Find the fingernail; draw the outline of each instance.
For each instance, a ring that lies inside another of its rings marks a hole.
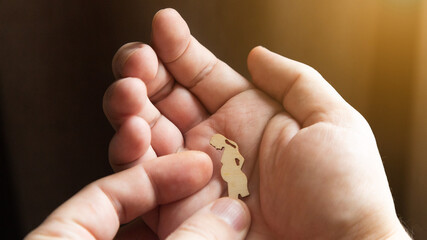
[[[238,232],[244,229],[248,223],[246,219],[246,213],[242,205],[236,200],[235,200],[228,198],[223,198],[218,200],[217,200],[211,208],[211,212],[213,213],[235,229]]]

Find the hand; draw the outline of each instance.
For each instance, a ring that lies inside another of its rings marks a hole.
[[[210,158],[205,154],[198,152],[184,152],[177,154],[165,156],[153,161],[149,161],[119,173],[101,179],[89,185],[57,209],[36,229],[29,234],[25,239],[113,239],[116,235],[115,239],[157,239],[156,235],[138,220],[122,228],[121,232],[116,237],[120,224],[129,222],[159,205],[169,203],[187,196],[195,192],[208,182],[212,173],[212,166]],[[250,215],[248,209],[239,201],[228,198],[222,198],[203,208],[184,222],[170,237],[170,239],[244,239],[250,224]]]
[[[248,235],[249,239],[271,238],[282,239],[389,237],[395,234],[405,234],[396,215],[392,198],[375,140],[369,126],[362,116],[344,101],[336,91],[312,68],[273,53],[260,46],[252,50],[248,58],[248,67],[253,79],[253,85],[217,58],[192,37],[184,20],[172,9],[160,10],[153,19],[152,46],[136,43],[127,44],[120,49],[113,60],[113,70],[118,80],[107,90],[104,100],[104,111],[117,132],[110,143],[110,161],[114,169],[120,170],[162,155],[178,152],[184,149],[199,150],[207,153],[212,157],[214,169],[212,179],[202,190],[187,198],[161,207],[159,211],[144,217],[149,225],[162,237],[166,236],[200,208],[223,195],[226,187],[220,175],[220,153],[209,145],[209,139],[217,132],[236,142],[245,160],[243,170],[248,176],[250,196],[244,199],[252,213],[252,225]]]

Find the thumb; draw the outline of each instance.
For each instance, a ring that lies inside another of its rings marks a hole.
[[[221,198],[201,209],[183,223],[167,238],[168,240],[193,239],[244,239],[249,229],[251,220],[249,210],[245,204],[242,201],[229,198]]]

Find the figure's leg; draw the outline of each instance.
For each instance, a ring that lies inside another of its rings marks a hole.
[[[234,199],[238,199],[238,190],[235,185],[234,185],[230,183],[228,183],[228,195],[229,197]]]
[[[242,173],[242,177],[241,186],[240,184],[239,189],[241,197],[245,197],[249,195],[249,193],[248,188],[246,174],[245,176],[243,172]]]
[[[245,197],[249,195],[249,193],[248,189],[247,184],[241,187],[243,188],[240,189],[244,190],[240,193],[241,197]]]

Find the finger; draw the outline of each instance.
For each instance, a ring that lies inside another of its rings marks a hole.
[[[48,237],[82,239],[113,239],[120,225],[130,221],[159,205],[178,200],[193,193],[205,185],[209,180],[212,173],[212,165],[209,156],[201,152],[184,152],[163,157],[157,161],[149,161],[135,167],[101,179],[89,185],[57,209],[36,229],[29,235],[27,239],[36,239],[41,236]]]
[[[185,88],[179,84],[175,84],[173,89],[167,97],[157,102],[155,106],[173,123],[178,127],[180,131],[184,134],[201,122],[208,118],[208,114],[197,98],[190,92]]]
[[[166,94],[171,91],[174,84],[174,79],[167,71],[163,65],[158,59],[156,54],[150,46],[139,42],[132,42],[124,45],[118,50],[113,59],[112,65],[114,76],[115,74],[116,79],[132,77],[141,79],[147,87],[147,93],[150,99],[151,98],[156,95],[162,95],[163,91]]]
[[[146,121],[141,118],[135,116],[130,118],[122,124],[121,128],[115,134],[110,142],[109,149],[109,158],[110,164],[115,171],[120,171],[134,166],[148,160],[155,159],[157,156],[150,144],[151,142],[151,132],[150,127]]]
[[[250,227],[250,215],[249,210],[242,201],[229,198],[223,198],[217,200],[200,210],[187,220],[175,231],[167,238],[171,240],[188,239],[233,239],[244,239]]]
[[[147,101],[147,97],[146,88],[144,84],[139,79],[133,78],[126,78],[117,81],[110,85],[106,91],[104,95],[103,102],[103,109],[106,116],[113,128],[117,130],[121,125],[125,121],[132,116],[140,115]],[[155,118],[157,116],[157,112],[154,110],[151,118]]]
[[[132,77],[141,79],[145,83],[147,90],[147,94],[150,99],[163,115],[167,117],[172,122],[184,133],[202,121],[207,118],[207,112],[197,98],[186,89],[176,82],[170,74],[165,68],[161,61],[159,61],[154,51],[150,46],[140,43],[129,43],[120,48],[113,59],[113,68],[116,76],[121,78]]]
[[[119,49],[113,58],[112,67],[113,73],[116,79],[124,78],[129,77],[135,77],[146,80],[146,84],[150,89],[162,88],[161,84],[163,84],[166,82],[155,82],[151,81],[155,78],[158,68],[158,62],[156,54],[153,51],[150,46],[142,43],[136,42],[132,42],[124,45]],[[140,64],[139,59],[144,59],[144,64]],[[154,86],[150,84],[157,84]]]
[[[183,148],[183,137],[179,129],[168,119],[160,113],[158,109],[151,103],[147,96],[145,84],[136,78],[126,78],[117,81],[110,86],[107,90],[104,99],[104,112],[116,130],[122,125],[125,120],[132,116],[138,116],[142,118],[147,122],[151,129],[151,145],[158,156],[165,155],[176,152]]]
[[[339,122],[343,120],[341,112],[346,110],[349,107],[339,94],[323,78],[317,71],[308,66],[281,56],[262,47],[257,47],[252,50],[248,57],[248,67],[249,71],[252,76],[254,84],[283,104],[284,108],[304,127],[308,126],[321,121],[326,121]]]
[[[158,239],[157,235],[153,232],[141,218],[137,218],[136,220],[126,225],[121,227],[118,232],[114,238],[116,240],[138,239],[151,240],[156,240]]]
[[[219,174],[215,174],[215,168],[214,170],[213,177],[209,183],[196,193],[184,199],[168,204],[164,205],[160,208],[159,215],[159,219],[157,231],[158,236],[162,239],[166,238],[169,235],[175,230],[187,219],[203,207],[210,203],[214,200],[219,198],[224,191],[225,187],[224,183],[225,183]]]
[[[203,46],[192,36],[186,23],[176,11],[172,9],[165,9],[158,12],[153,19],[152,28],[152,40],[154,48],[162,61],[177,81],[192,92],[200,100],[203,105],[210,113],[214,112],[226,102],[230,98],[252,87],[252,85],[244,78],[223,62],[219,60],[208,50]]]

